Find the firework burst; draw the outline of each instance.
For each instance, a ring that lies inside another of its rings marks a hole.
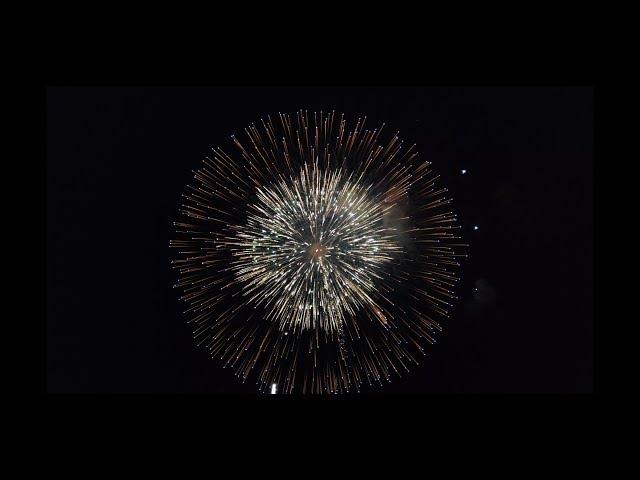
[[[276,388],[281,393],[339,393],[359,390],[362,384],[386,381],[417,364],[426,344],[434,342],[440,319],[447,316],[454,294],[461,254],[455,214],[450,210],[445,188],[439,188],[427,162],[419,160],[413,146],[405,149],[397,134],[383,144],[380,129],[366,130],[360,119],[351,132],[335,112],[309,115],[301,111],[293,118],[283,114],[246,129],[246,143],[232,137],[239,153],[232,156],[217,148],[205,159],[184,196],[172,246],[178,250],[178,258],[172,262],[180,278],[175,286],[181,289],[197,344],[206,346],[213,356],[221,359],[244,380],[254,375],[262,391]]]

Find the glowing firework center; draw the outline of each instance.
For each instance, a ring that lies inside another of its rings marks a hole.
[[[379,318],[385,318],[381,308],[376,302],[376,279],[381,280],[385,274],[384,265],[391,261],[393,253],[401,249],[394,240],[394,229],[384,227],[383,217],[390,206],[383,207],[368,190],[350,177],[345,178],[341,170],[327,171],[305,165],[297,178],[287,181],[283,179],[273,186],[257,190],[257,200],[249,206],[246,224],[234,228],[236,235],[231,248],[234,259],[232,269],[242,286],[242,292],[254,306],[263,306],[268,320],[280,322],[280,329],[297,331],[312,328],[320,328],[330,331],[341,331],[344,315],[354,315],[359,308],[368,308]]]

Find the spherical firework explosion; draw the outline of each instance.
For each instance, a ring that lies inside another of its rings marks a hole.
[[[246,130],[247,146],[232,136],[240,154],[232,157],[218,148],[204,161],[183,197],[176,237],[170,244],[180,252],[173,264],[180,276],[176,287],[182,289],[195,339],[245,380],[254,374],[262,390],[273,388],[286,393],[339,393],[359,390],[362,383],[380,383],[418,363],[425,343],[434,343],[439,317],[446,317],[454,294],[460,246],[455,214],[447,209],[446,189],[438,187],[426,161],[419,161],[413,147],[405,149],[396,134],[384,146],[380,143],[381,129],[364,130],[364,121],[358,121],[353,131],[348,131],[346,121],[332,114],[314,113],[311,122],[306,112],[298,112],[295,119],[283,114]]]

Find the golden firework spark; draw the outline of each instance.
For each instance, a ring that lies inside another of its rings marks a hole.
[[[173,263],[180,276],[176,286],[183,290],[190,322],[194,324],[194,338],[245,380],[254,372],[262,391],[338,393],[358,390],[363,383],[380,382],[416,363],[425,343],[433,342],[438,317],[447,316],[457,278],[455,272],[460,256],[455,213],[449,211],[445,188],[438,188],[428,162],[418,160],[414,147],[404,148],[396,133],[384,146],[380,142],[381,129],[365,130],[361,120],[348,132],[345,120],[332,113],[314,113],[311,122],[308,113],[300,111],[295,118],[280,113],[275,124],[269,116],[260,130],[254,125],[246,129],[247,147],[232,136],[240,155],[232,156],[217,148],[205,159],[184,196],[179,221],[175,222],[177,236],[170,245],[178,249],[178,257]]]

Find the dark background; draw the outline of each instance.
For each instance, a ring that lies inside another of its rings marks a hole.
[[[242,87],[187,88],[183,87],[49,87],[46,92],[47,172],[47,392],[60,393],[256,393],[255,385],[243,384],[194,345],[172,285],[176,279],[169,267],[171,226],[182,190],[210,146],[220,146],[229,151],[229,137],[265,115],[302,109],[344,112],[349,121],[366,115],[369,127],[385,123],[409,143],[416,142],[421,155],[433,162],[453,196],[471,246],[469,261],[464,265],[461,300],[439,343],[431,348],[423,366],[375,391],[385,393],[580,393],[593,391],[593,89],[589,87],[378,87],[374,88]]]

